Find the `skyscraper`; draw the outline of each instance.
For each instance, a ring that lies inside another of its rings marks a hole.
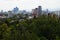
[[[40,6],[38,6],[38,15],[41,15],[42,13],[42,7]]]
[[[14,13],[18,13],[19,9],[18,7],[15,7],[13,10]]]
[[[42,13],[42,7],[40,5],[39,7],[32,10],[33,16],[36,16],[37,17],[41,15]]]

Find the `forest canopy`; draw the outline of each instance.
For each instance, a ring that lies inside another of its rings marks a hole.
[[[0,40],[60,40],[60,18],[48,16],[49,17],[43,16],[39,16],[41,17],[30,19],[26,19],[19,21],[21,19],[15,18],[14,20],[14,18],[0,19]]]

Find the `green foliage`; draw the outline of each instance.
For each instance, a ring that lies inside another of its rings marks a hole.
[[[0,25],[0,40],[60,40],[60,19],[59,19],[56,17],[52,17],[48,16],[48,17],[44,15],[41,16],[37,18],[31,19],[26,19],[19,21],[21,19],[17,18],[13,17],[13,18],[4,19],[2,20],[1,18],[0,22],[1,20]],[[27,15],[26,14],[26,16],[27,16]]]
[[[49,40],[44,37],[40,37],[40,40]]]
[[[60,40],[59,36],[56,36],[56,40]]]

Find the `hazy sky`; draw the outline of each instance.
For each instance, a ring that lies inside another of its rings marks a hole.
[[[17,7],[15,6],[19,7],[20,10],[30,10],[35,8],[39,6],[40,5],[41,5],[43,9],[47,9],[47,8],[51,10],[60,9],[60,0],[0,0],[0,10],[3,10],[1,9],[8,11],[6,10],[11,10],[15,7]]]

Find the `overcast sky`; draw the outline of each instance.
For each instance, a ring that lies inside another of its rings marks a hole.
[[[43,9],[47,9],[47,8],[51,10],[53,10],[60,9],[60,0],[0,0],[0,10],[3,10],[1,9],[8,11],[6,10],[11,10],[15,7],[17,7],[15,6],[19,7],[20,10],[30,10],[35,8],[39,6],[40,5],[41,5]]]

